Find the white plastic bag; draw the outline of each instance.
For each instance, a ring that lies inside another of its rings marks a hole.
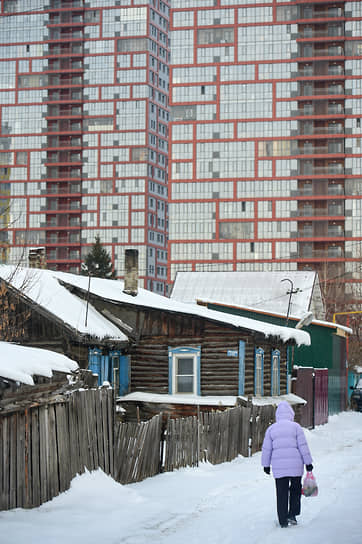
[[[315,478],[312,472],[307,472],[305,477],[304,478],[302,488],[302,494],[306,497],[314,497],[318,495],[318,486]]]

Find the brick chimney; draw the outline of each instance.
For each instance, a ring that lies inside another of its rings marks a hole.
[[[136,296],[138,292],[138,250],[134,249],[125,249],[125,267],[124,284],[124,288],[123,292],[132,296]]]

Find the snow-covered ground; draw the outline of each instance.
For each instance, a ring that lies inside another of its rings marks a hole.
[[[1,544],[226,544],[287,544],[322,544],[360,544],[362,540],[362,413],[346,412],[330,418],[328,424],[305,432],[314,460],[314,472],[319,485],[319,496],[314,498],[302,498],[302,512],[298,526],[281,529],[276,526],[275,488],[273,478],[264,474],[260,465],[260,452],[251,458],[239,457],[232,462],[219,465],[202,464],[197,468],[188,468],[150,478],[140,483],[126,486],[120,485],[100,471],[85,474],[74,479],[70,490],[38,508],[28,511],[20,509],[0,513]]]

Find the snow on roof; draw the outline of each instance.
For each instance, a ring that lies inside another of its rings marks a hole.
[[[86,307],[86,302],[75,295],[59,283],[58,279],[52,271],[32,268],[17,268],[7,265],[0,265],[0,277],[12,284],[14,287],[22,291],[24,295],[56,316],[69,326],[76,330],[82,334],[87,334],[101,339],[108,338],[120,341],[126,341],[127,337],[112,323],[104,317],[90,304],[88,306],[87,325],[85,325]],[[88,278],[84,277],[85,281],[88,282]]]
[[[240,306],[235,304],[231,304],[221,303],[210,300],[204,300],[198,299],[198,304],[212,304],[218,306],[218,305],[225,308],[231,308],[243,310],[250,312],[254,312],[263,315],[274,316],[285,319],[287,315],[279,313],[275,311],[267,311],[256,308],[252,308],[247,306]],[[349,327],[344,326],[334,322],[322,321],[323,320],[314,319],[311,323],[313,325],[317,325],[325,327],[340,329],[348,334],[353,334],[353,330]],[[300,317],[291,316],[290,314],[289,318],[294,321],[299,321]]]
[[[118,398],[118,402],[125,402],[129,401],[136,402],[144,402],[162,404],[178,404],[217,406],[236,406],[238,397],[247,401],[247,396],[211,396],[183,395],[179,394],[175,395],[165,394],[159,394],[143,392],[134,392]],[[252,402],[254,405],[277,404],[283,401],[287,401],[293,404],[301,403],[305,405],[306,401],[297,395],[291,393],[284,395],[276,396],[252,397]]]
[[[197,316],[234,326],[259,332],[267,336],[278,336],[283,342],[294,340],[299,345],[310,345],[310,337],[307,332],[270,324],[248,318],[223,313],[205,308],[196,304],[187,304],[173,300],[144,289],[139,288],[137,296],[128,295],[123,292],[124,281],[98,278],[91,278],[89,289],[92,294],[111,301],[144,307]],[[61,272],[37,269],[23,269],[17,272],[13,281],[20,282],[17,278],[21,273],[26,276],[26,272],[34,274],[35,280],[25,292],[29,297],[29,292],[36,302],[42,301],[49,308],[51,306],[58,315],[57,304],[61,307],[64,317],[75,320],[78,330],[84,330],[83,320],[85,313],[85,302],[70,293],[55,280],[59,280],[86,291],[88,290],[88,276],[84,276]],[[110,323],[94,310],[94,317],[99,317],[108,324],[108,329],[103,328],[103,334],[109,331]],[[8,268],[4,265],[0,269],[0,275],[3,275],[2,268]],[[63,305],[66,296],[69,302]],[[77,302],[77,306],[73,310],[72,305]],[[114,327],[117,331],[118,336],[122,333]]]
[[[270,272],[177,272],[170,299],[190,303],[194,303],[199,299],[250,307],[261,310],[277,312],[286,315],[288,310],[289,296],[291,285],[289,281],[281,281],[287,279],[292,281],[294,293],[291,298],[291,304],[289,314],[300,317],[309,310],[316,311],[311,306],[313,292],[319,308],[319,313],[323,313],[321,309],[322,307],[318,277],[314,271],[289,271],[285,272],[274,271]]]
[[[0,376],[7,379],[24,383],[30,385],[34,385],[33,375],[52,377],[54,371],[70,373],[78,369],[78,363],[61,354],[48,350],[37,348],[27,347],[5,342],[0,342]]]
[[[187,304],[173,300],[144,289],[139,288],[136,297],[123,293],[124,284],[121,280],[109,280],[98,278],[92,278],[90,287],[90,291],[94,294],[105,299],[128,304],[197,316],[238,327],[260,332],[266,336],[275,336],[280,337],[282,341],[295,340],[298,345],[304,344],[310,346],[310,338],[308,333],[280,326],[270,324],[248,318],[221,313],[195,304]],[[83,276],[76,275],[60,272],[54,272],[53,275],[64,282],[78,287],[84,290],[88,289],[88,278]]]

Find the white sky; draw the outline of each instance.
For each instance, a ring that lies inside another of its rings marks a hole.
[[[319,497],[302,498],[302,513],[298,521],[298,526],[281,529],[276,526],[275,486],[273,478],[264,474],[260,465],[260,452],[249,458],[238,458],[232,462],[214,466],[203,462],[198,468],[181,469],[172,473],[165,473],[136,484],[122,486],[100,471],[76,477],[72,483],[71,489],[38,508],[31,510],[19,509],[0,513],[1,544],[253,544],[361,544],[362,413],[346,412],[329,418],[329,424],[305,432],[313,457],[314,471],[319,487]]]

